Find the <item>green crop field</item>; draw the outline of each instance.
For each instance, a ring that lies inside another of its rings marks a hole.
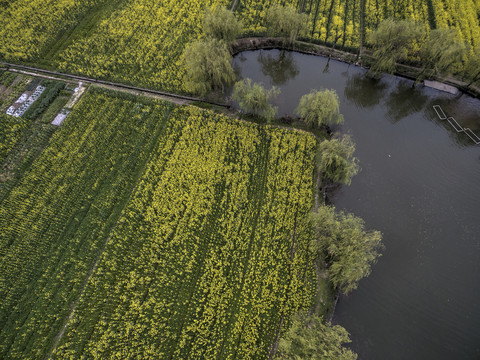
[[[4,40],[0,44],[0,57],[9,60],[19,60],[64,71],[177,92],[185,92],[183,77],[185,70],[181,62],[181,55],[187,43],[201,36],[202,20],[206,9],[212,6],[231,6],[233,2],[229,0],[192,0],[185,2],[174,1],[132,0],[107,1],[103,0],[75,1],[60,0],[38,1],[17,0],[4,4],[0,9],[0,37]],[[236,14],[243,21],[245,34],[264,34],[264,18],[268,7],[274,3],[289,4],[309,14],[308,38],[353,49],[359,46],[363,23],[365,33],[375,29],[379,22],[387,18],[410,18],[435,28],[454,27],[458,29],[460,37],[472,46],[478,45],[480,41],[480,2],[476,0],[402,0],[398,1],[388,0],[379,1],[369,0],[290,0],[286,1],[264,0],[237,0]]]
[[[2,188],[0,203],[0,222],[2,226],[0,237],[0,352],[0,358],[43,358],[69,313],[71,305],[77,298],[89,271],[129,196],[137,178],[141,172],[162,129],[170,106],[165,104],[144,104],[99,94],[89,94],[70,116],[65,124],[51,136],[46,147],[13,186]],[[2,132],[9,133],[8,126],[2,126]],[[53,125],[44,125],[51,129]]]
[[[309,132],[237,120],[213,111],[90,87],[75,106],[72,95],[82,95],[60,77],[41,80],[31,73],[7,72],[3,65],[0,77],[0,359],[181,358],[255,359],[271,357],[282,333],[301,310],[326,309],[333,301],[333,284],[326,278],[325,262],[310,252],[315,233],[308,219],[314,203],[317,138]],[[203,37],[202,22],[206,11],[214,7],[233,7],[243,26],[243,36],[263,36],[266,30],[264,22],[268,7],[276,3],[287,4],[309,15],[306,40],[357,50],[366,34],[386,18],[413,19],[432,29],[450,27],[458,28],[458,37],[473,47],[480,44],[480,0],[191,0],[187,1],[121,0],[0,0],[0,60],[36,66],[177,93],[185,93],[183,51],[190,42]],[[41,83],[47,88],[20,119],[4,114],[19,96],[29,92]],[[49,124],[58,115],[73,110],[60,127]]]
[[[80,101],[62,126],[52,134],[46,147],[12,187],[4,192],[0,205],[0,299],[0,358],[45,358],[59,339],[53,358],[107,357],[214,357],[249,358],[267,355],[271,344],[282,327],[287,326],[293,313],[310,305],[315,289],[312,260],[307,248],[312,234],[306,218],[312,206],[315,138],[311,134],[243,122],[193,107],[174,107],[166,103],[117,95],[92,89]],[[57,337],[66,323],[65,333]]]

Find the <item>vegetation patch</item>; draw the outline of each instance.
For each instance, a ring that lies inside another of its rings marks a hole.
[[[85,95],[59,130],[53,132],[47,146],[3,194],[0,203],[0,216],[3,226],[0,242],[1,295],[3,300],[0,309],[0,355],[7,358],[42,358],[48,355],[78,299],[78,305],[54,354],[54,358],[98,355],[130,357],[141,354],[145,357],[231,356],[239,358],[265,356],[272,342],[297,311],[311,306],[316,285],[309,245],[313,233],[308,218],[313,199],[313,175],[316,139],[308,133],[246,123],[194,107],[177,108],[170,116],[171,105],[135,97],[112,95],[110,91],[94,90]],[[119,349],[118,344],[128,340],[128,346]],[[95,272],[88,274],[98,260]],[[136,188],[129,202],[129,197],[136,183]]]
[[[39,97],[28,109],[23,116],[28,119],[35,119],[39,117],[50,105],[56,98],[60,93],[60,92],[65,86],[65,82],[51,81],[42,81],[42,86],[45,87],[45,90]]]
[[[94,5],[98,3],[105,3],[105,1],[99,0],[20,0],[10,2],[4,9],[0,8],[0,37],[2,41],[0,44],[0,57],[10,60],[28,60],[37,57],[44,48],[55,39],[59,33],[77,23],[80,18]]]
[[[56,127],[49,125],[38,125],[44,132],[35,132],[22,143],[33,146],[19,148],[11,164],[23,164],[22,159],[30,149],[36,148],[41,134],[48,139],[46,147],[11,181],[0,189],[0,221],[2,227],[0,241],[0,358],[44,358],[48,353],[56,336],[70,313],[72,304],[77,300],[87,275],[104,245],[151,153],[153,146],[162,132],[171,105],[165,103],[120,99],[107,93],[91,92],[86,95],[66,121],[56,132]]]
[[[316,140],[310,134],[241,122],[207,111],[190,107],[176,109],[170,117],[166,134],[157,145],[152,158],[130,202],[122,216],[55,353],[53,358],[102,356],[161,358],[244,358],[265,357],[273,340],[296,311],[310,305],[315,285],[310,281],[314,276],[308,246],[312,233],[307,217],[312,205],[312,177]],[[119,348],[122,343],[129,345]]]

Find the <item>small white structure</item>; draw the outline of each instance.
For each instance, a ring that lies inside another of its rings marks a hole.
[[[65,106],[67,108],[72,108],[75,104],[80,98],[82,96],[86,89],[87,88],[83,87],[81,82],[79,82],[79,87],[75,88],[74,92],[69,100]]]
[[[7,109],[6,114],[9,115],[13,115],[15,111],[15,107],[13,106],[11,106]]]
[[[434,105],[433,107],[438,116],[440,120],[444,120],[448,118],[447,117],[443,111],[443,109],[438,105]]]
[[[82,87],[82,83],[81,80],[78,84],[78,85],[79,86],[74,89],[74,93],[77,93]]]
[[[459,91],[456,87],[449,85],[436,81],[425,80],[424,83],[425,86],[453,94],[454,95],[458,95]]]
[[[20,103],[20,104],[26,101],[28,97],[28,94],[24,93],[17,99],[16,103]]]
[[[37,87],[32,95],[25,100],[25,97],[28,96],[26,93],[22,94],[16,102],[17,103],[21,103],[22,105],[16,109],[14,113],[8,115],[13,115],[14,117],[18,117],[22,116],[25,112],[36,99],[42,94],[46,87],[42,86],[37,86]]]
[[[57,114],[57,115],[53,121],[50,123],[53,125],[60,126],[63,122],[70,112],[71,111],[66,110]]]

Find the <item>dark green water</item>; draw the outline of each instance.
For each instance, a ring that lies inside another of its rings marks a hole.
[[[361,359],[480,359],[480,145],[475,145],[464,133],[457,134],[449,124],[439,120],[433,108],[435,104],[441,105],[448,116],[452,116],[462,125],[480,133],[480,101],[464,96],[460,98],[420,86],[413,90],[409,80],[386,76],[377,83],[364,77],[365,70],[332,60],[326,69],[327,59],[295,53],[283,54],[277,50],[243,52],[235,57],[234,63],[243,78],[248,77],[269,87],[273,84],[281,88],[282,92],[277,101],[280,114],[292,114],[301,96],[313,89],[329,88],[337,91],[346,123],[338,130],[351,134],[356,143],[356,155],[360,160],[362,171],[353,179],[351,187],[342,187],[333,199],[336,207],[356,214],[364,219],[368,227],[383,231],[386,249],[369,278],[362,280],[358,289],[348,296],[340,298],[333,321],[345,327],[353,339],[352,347]]]

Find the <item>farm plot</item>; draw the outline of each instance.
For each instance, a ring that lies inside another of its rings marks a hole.
[[[37,57],[45,46],[55,40],[60,33],[65,30],[76,24],[79,20],[87,11],[102,0],[18,0],[9,2],[4,8],[0,7],[0,40],[0,57],[9,60],[25,60]]]
[[[264,32],[266,30],[264,21],[266,14],[267,9],[274,4],[279,3],[283,5],[290,5],[296,8],[301,1],[295,0],[280,1],[274,0],[243,0],[239,1],[239,5],[236,10],[243,22],[245,31],[247,32],[260,33]]]
[[[16,0],[0,11],[0,37],[4,40],[0,44],[0,57],[11,60],[26,60],[42,66],[54,67],[64,71],[174,92],[184,92],[183,80],[184,71],[180,58],[187,43],[201,36],[201,25],[206,9],[212,6],[231,6],[232,0],[193,0],[189,1],[119,0],[112,1],[100,0],[79,1],[61,0],[36,1]],[[245,35],[265,33],[264,20],[268,8],[274,3],[289,4],[310,15],[307,38],[352,49],[359,46],[363,23],[364,34],[374,30],[381,21],[387,18],[410,18],[432,27],[456,27],[459,31],[459,36],[472,45],[477,45],[480,40],[480,25],[477,16],[480,10],[480,3],[475,0],[383,0],[286,0],[245,0],[237,3],[236,13],[244,24]]]
[[[13,186],[2,191],[0,198],[0,323],[0,359],[42,359],[49,351],[55,337],[63,326],[73,304],[77,299],[87,275],[131,193],[134,185],[142,172],[153,147],[161,133],[171,105],[154,101],[125,99],[99,92],[88,92],[77,105],[64,124],[51,136],[47,146]],[[41,125],[52,129],[57,127],[50,125]]]
[[[19,120],[13,118],[4,114],[0,114],[0,165],[9,152],[14,146],[20,137],[27,126],[27,121]]]
[[[480,2],[472,0],[431,0],[432,16],[435,25],[439,28],[454,27],[458,29],[461,37],[463,39],[471,45],[475,46],[480,44],[480,23],[479,19],[480,11]]]
[[[0,112],[5,113],[9,109],[13,102],[15,102],[27,88],[29,88],[32,81],[33,77],[6,71],[0,76]]]
[[[290,317],[297,309],[310,306],[314,287],[310,280],[314,277],[311,257],[307,249],[312,233],[306,218],[311,209],[312,201],[315,138],[308,134],[235,121],[209,111],[188,107],[174,110],[168,124],[168,134],[161,138],[132,198],[122,215],[52,358],[234,358],[243,359],[267,357],[270,346],[280,328],[288,325]]]
[[[99,78],[113,79],[122,82],[140,84],[146,87],[159,88],[170,91],[182,91],[184,70],[180,62],[180,57],[187,42],[198,37],[201,31],[201,24],[206,9],[211,6],[220,6],[227,5],[231,1],[223,0],[206,0],[184,1],[169,0],[160,2],[152,0],[130,0],[122,8],[112,14],[110,18],[103,21],[85,38],[74,43],[59,55],[58,66],[63,70]]]
[[[365,33],[374,30],[381,21],[388,18],[402,19],[407,18],[423,23],[428,24],[433,28],[455,27],[459,30],[461,38],[472,45],[476,45],[480,40],[480,25],[477,15],[480,10],[480,4],[473,0],[424,0],[420,1],[406,0],[393,1],[389,0],[380,1],[372,0],[290,0],[279,3],[292,5],[298,10],[309,14],[309,38],[317,39],[330,44],[334,43],[348,47],[358,47],[360,42],[361,24],[364,20]],[[242,1],[237,11],[246,25],[247,32],[261,33],[265,30],[264,25],[264,19],[266,11],[271,4],[280,1],[266,0],[248,0]]]

